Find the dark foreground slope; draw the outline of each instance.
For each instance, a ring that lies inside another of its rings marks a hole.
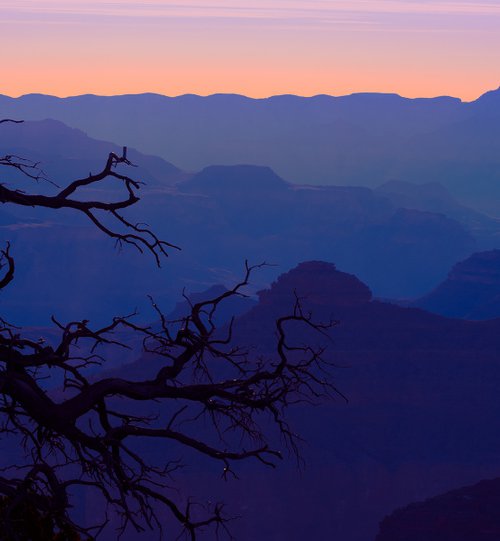
[[[259,304],[237,320],[235,342],[255,345],[258,352],[268,355],[275,351],[274,319],[289,312],[295,300],[294,291],[303,299],[304,309],[312,311],[317,319],[338,319],[341,323],[332,331],[329,355],[335,366],[333,373],[337,387],[349,399],[347,404],[341,398],[320,407],[296,406],[292,419],[293,427],[306,438],[302,451],[308,463],[304,471],[298,472],[294,460],[287,460],[275,471],[254,464],[241,465],[237,470],[240,478],[218,483],[220,468],[195,460],[179,476],[183,490],[209,500],[225,499],[229,510],[243,517],[231,526],[238,540],[245,541],[301,541],[306,538],[366,541],[376,537],[379,522],[396,508],[500,473],[500,433],[496,430],[500,409],[497,397],[500,386],[500,320],[477,322],[448,319],[418,309],[401,307],[372,300],[370,290],[355,277],[336,270],[332,264],[310,261],[279,277],[270,289],[260,292]],[[148,374],[148,360],[143,358],[138,364],[123,368],[122,374]],[[147,452],[159,460],[169,456],[169,446],[155,444]],[[310,341],[311,336],[296,333],[292,335],[297,345]],[[214,539],[209,533],[204,539]]]
[[[243,329],[240,336],[259,336],[262,344],[268,335],[267,349],[271,347],[270,329],[273,318],[290,307],[292,287],[309,301],[308,307],[319,317],[328,318],[331,314],[341,322],[334,334],[333,356],[339,368],[335,372],[338,386],[349,399],[349,404],[304,413],[300,420],[311,446],[311,474],[300,482],[309,499],[315,491],[317,496],[308,508],[321,527],[312,526],[313,537],[350,540],[374,539],[378,521],[386,514],[383,510],[397,501],[399,505],[438,493],[500,471],[500,439],[494,429],[500,410],[496,397],[500,383],[500,320],[476,323],[445,319],[419,310],[402,308],[370,300],[366,288],[353,277],[345,275],[322,263],[308,263],[300,266],[278,280],[269,291],[261,294],[260,304],[242,319]]]
[[[382,521],[376,541],[497,541],[500,537],[500,478],[482,481],[472,486],[463,487],[429,499],[425,501],[412,504],[396,511]]]

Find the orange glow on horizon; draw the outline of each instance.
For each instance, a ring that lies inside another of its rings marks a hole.
[[[443,96],[455,97],[467,102],[474,101],[485,93],[498,88],[500,79],[492,79],[490,84],[480,84],[458,85],[446,84],[438,85],[416,79],[413,85],[409,80],[394,86],[383,85],[379,82],[361,84],[360,86],[352,85],[347,81],[343,84],[326,85],[321,81],[316,84],[310,81],[305,84],[296,83],[286,86],[283,80],[275,84],[262,84],[251,87],[244,85],[236,85],[233,81],[227,84],[200,84],[196,81],[173,85],[169,84],[162,85],[155,81],[148,85],[142,83],[117,85],[111,80],[108,85],[103,82],[98,85],[70,84],[62,77],[59,81],[51,77],[51,84],[33,86],[29,84],[16,86],[12,85],[3,85],[1,94],[15,98],[30,94],[43,94],[63,98],[89,94],[101,96],[108,96],[150,93],[173,97],[191,94],[206,96],[217,94],[236,94],[255,99],[262,99],[285,94],[307,97],[321,95],[342,96],[359,93],[380,93],[397,94],[406,98],[431,98]]]
[[[190,93],[196,94],[235,93],[257,98],[280,94],[314,95],[319,94],[342,95],[360,92],[389,92],[412,98],[451,95],[469,102],[500,85],[500,6],[491,0],[475,4],[464,0],[332,0],[328,2],[317,0],[201,0],[194,2],[151,0],[146,4],[132,0],[102,2],[73,0],[60,1],[4,0],[0,9],[0,18],[3,22],[0,45],[8,54],[9,63],[0,86],[0,93],[13,96],[31,93],[43,93],[62,97],[89,93],[103,95],[129,94],[151,92],[172,96]]]

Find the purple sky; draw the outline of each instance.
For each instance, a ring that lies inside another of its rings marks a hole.
[[[259,97],[278,93],[315,94],[343,94],[360,91],[396,92],[408,96],[456,95],[465,99],[473,99],[485,91],[500,86],[500,1],[402,0],[196,0],[192,2],[71,0],[59,1],[2,0],[0,7],[0,45],[9,61],[0,89],[0,93],[15,95],[32,92],[50,93],[62,96],[89,92],[103,94],[130,93],[151,91],[171,95],[186,93],[236,92]]]

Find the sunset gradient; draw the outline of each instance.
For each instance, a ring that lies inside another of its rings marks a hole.
[[[155,0],[144,2],[129,0],[88,1],[72,0],[58,1],[2,0],[0,8],[0,42],[4,65],[0,93],[15,96],[34,92],[64,96],[88,93],[107,95],[129,93],[154,92],[169,95],[227,93],[239,93],[254,97],[288,93],[304,95],[325,94],[339,95],[363,91],[393,92],[410,97],[453,95],[469,101],[500,85],[500,1],[401,0],[200,0],[171,2]]]

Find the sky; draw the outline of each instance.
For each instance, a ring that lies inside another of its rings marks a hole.
[[[0,93],[12,96],[35,92],[63,96],[91,93],[105,95],[152,92],[173,96],[188,93],[205,95],[222,92],[259,97],[288,93],[308,96],[318,94],[342,95],[357,92],[394,92],[408,97],[455,96],[470,101],[487,91],[500,87],[500,0],[195,0],[191,1],[77,0],[0,0],[0,47],[2,51],[3,75],[0,81]]]

